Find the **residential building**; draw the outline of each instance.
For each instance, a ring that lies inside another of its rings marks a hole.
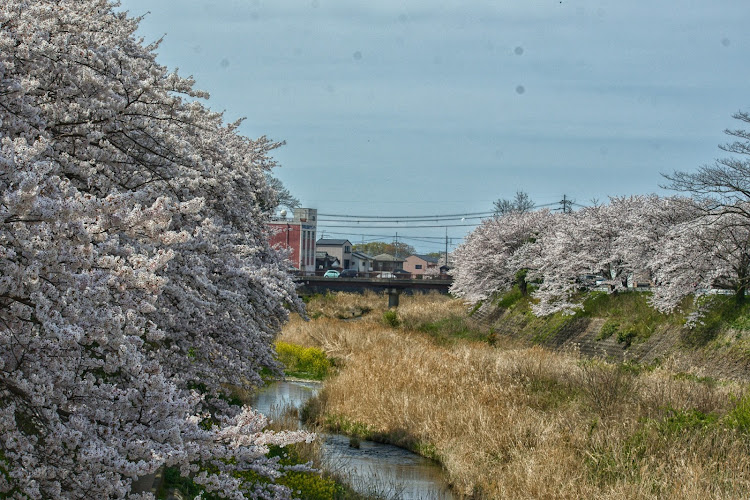
[[[330,255],[325,251],[320,251],[316,251],[316,260],[315,262],[316,274],[321,274],[325,271],[330,269],[341,270],[341,265],[339,260],[335,257]]]
[[[352,262],[352,243],[347,239],[330,239],[320,238],[316,243],[318,251],[325,251],[329,255],[338,259],[343,269],[350,269]]]
[[[317,222],[317,210],[310,208],[296,208],[293,212],[293,218],[287,218],[287,211],[282,211],[277,217],[273,217],[268,225],[271,233],[270,242],[273,247],[289,249],[290,264],[298,270],[308,272],[315,272],[315,249]]]
[[[361,252],[353,251],[351,255],[351,269],[355,269],[361,273],[368,273],[373,271],[373,257],[370,256]]]
[[[398,258],[386,253],[373,257],[373,271],[377,272],[384,271],[394,272],[397,269],[402,269],[404,259]]]
[[[436,269],[438,266],[438,257],[435,257],[427,255],[411,255],[406,258],[403,264],[403,269],[413,275],[424,275],[428,269]]]

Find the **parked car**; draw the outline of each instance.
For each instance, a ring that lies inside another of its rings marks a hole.
[[[385,271],[385,272],[378,273],[376,277],[379,278],[383,279],[385,278],[389,279],[393,279],[397,277],[391,272]]]
[[[358,277],[358,271],[355,269],[344,269],[339,275],[339,277],[346,278],[353,278]]]
[[[324,273],[323,277],[330,278],[338,278],[340,274],[339,271],[333,270],[328,270]]]

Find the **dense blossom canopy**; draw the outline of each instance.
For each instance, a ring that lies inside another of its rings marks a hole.
[[[503,216],[497,216],[483,221],[451,255],[455,268],[451,271],[453,278],[451,293],[470,302],[475,302],[486,299],[498,291],[508,290],[515,283],[517,272],[531,267],[532,257],[536,255],[538,238],[553,221],[554,215],[547,210],[533,212],[511,211]]]
[[[249,140],[198,101],[206,95],[193,89],[193,83],[155,63],[155,45],[145,46],[133,36],[138,23],[103,0],[6,0],[0,4],[0,422],[0,493],[22,498],[121,498],[132,494],[132,481],[165,465],[176,466],[209,489],[233,497],[283,498],[290,492],[269,482],[243,486],[230,469],[252,470],[271,479],[278,474],[279,464],[264,457],[268,444],[285,444],[310,437],[303,433],[274,434],[263,431],[265,418],[247,407],[233,407],[217,396],[229,384],[255,384],[263,367],[276,368],[271,342],[291,308],[301,307],[277,254],[268,246],[264,223],[277,198],[266,177],[275,164],[268,153],[279,145],[264,138]]]
[[[729,210],[689,198],[650,196],[613,197],[609,203],[590,207],[568,214],[551,214],[547,212],[512,213],[484,221],[453,254],[455,266],[452,292],[470,302],[477,302],[507,291],[517,282],[514,278],[521,271],[534,286],[532,310],[540,316],[560,311],[571,312],[582,308],[583,292],[595,289],[611,293],[626,289],[638,280],[650,284],[652,305],[663,312],[673,311],[688,297],[697,297],[716,290],[730,290],[742,301],[750,284],[750,228],[744,213],[750,213],[750,208],[738,201]]]

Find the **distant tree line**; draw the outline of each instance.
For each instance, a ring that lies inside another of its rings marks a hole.
[[[414,247],[408,244],[401,242],[389,242],[375,241],[366,243],[358,244],[353,244],[353,250],[364,253],[371,256],[376,256],[384,253],[403,258],[416,254],[416,251]]]

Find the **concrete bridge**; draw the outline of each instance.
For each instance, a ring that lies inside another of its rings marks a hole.
[[[426,279],[392,278],[361,277],[351,278],[328,278],[320,276],[297,276],[293,279],[298,285],[298,291],[299,295],[318,294],[324,294],[328,292],[339,292],[362,293],[368,290],[378,293],[385,292],[389,295],[389,307],[398,306],[398,298],[401,293],[411,294],[418,293],[426,293],[432,291],[447,294],[453,279]]]

